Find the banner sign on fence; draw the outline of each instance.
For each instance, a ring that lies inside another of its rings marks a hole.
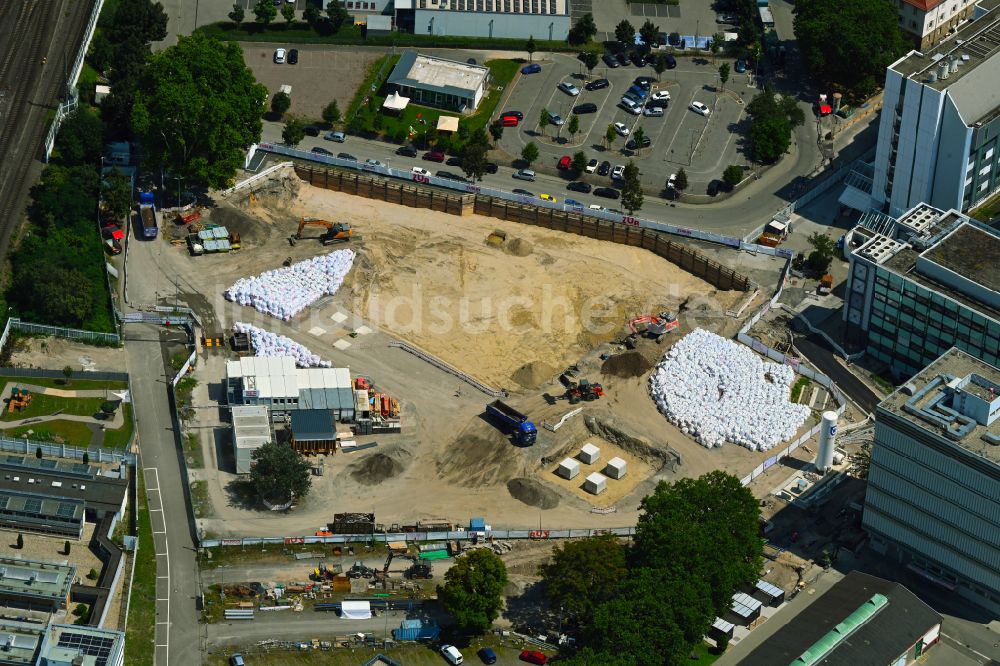
[[[284,537],[284,544],[305,544],[305,538],[303,537]]]

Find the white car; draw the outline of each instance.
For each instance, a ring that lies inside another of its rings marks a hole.
[[[694,112],[706,117],[710,115],[710,110],[705,104],[698,101],[693,101],[688,108]]]
[[[604,207],[596,204],[592,204],[587,207],[591,210],[599,211],[603,211],[606,210]]]
[[[646,107],[643,111],[643,115],[649,117],[662,117],[664,114],[664,110],[660,107]]]
[[[277,48],[274,53],[274,64],[284,64],[286,57],[286,50],[283,48]]]
[[[622,165],[616,165],[613,169],[611,174],[611,178],[615,180],[619,180],[623,179],[625,167]]]
[[[676,173],[671,173],[667,181],[667,185],[668,189],[676,189],[676,182],[677,178]]]
[[[598,167],[598,161],[595,159],[591,159],[585,168],[586,173],[595,173]]]
[[[571,96],[578,96],[580,93],[580,89],[571,83],[565,81],[558,84],[558,88],[562,91]]]
[[[665,90],[659,90],[651,94],[651,101],[669,101],[671,98],[669,91]]]
[[[375,167],[387,167],[384,163],[378,160],[374,159],[367,159],[364,164]]]
[[[421,167],[415,166],[411,168],[411,173],[415,175],[426,176],[430,176],[432,175],[430,171]]]
[[[626,127],[624,123],[616,122],[613,126],[617,134],[623,137],[627,137],[630,133],[630,128]]]

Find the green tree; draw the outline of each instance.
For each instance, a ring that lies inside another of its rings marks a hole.
[[[689,184],[687,175],[685,170],[682,168],[676,173],[675,189],[682,192],[688,188]]]
[[[460,631],[467,634],[481,634],[487,631],[498,615],[503,603],[502,592],[508,580],[505,565],[498,555],[488,549],[478,549],[458,558],[455,563],[445,574],[445,585],[437,587],[438,595],[444,608],[453,616]]]
[[[271,107],[272,111],[279,117],[283,116],[289,109],[291,105],[291,99],[287,92],[280,91],[272,97]]]
[[[39,460],[43,458],[43,452],[41,446],[37,446],[35,454],[37,459],[39,459]]]
[[[329,20],[331,32],[335,35],[350,18],[350,14],[344,8],[339,0],[330,0],[326,6],[326,12]]]
[[[277,16],[277,9],[270,0],[259,0],[254,7],[253,12],[255,16],[255,21],[263,25],[266,30],[269,25]]]
[[[539,156],[539,150],[537,145],[533,142],[530,142],[524,146],[521,152],[521,158],[530,166]]]
[[[257,82],[244,60],[241,47],[235,43],[223,42],[197,32],[189,37],[180,37],[177,44],[152,56],[140,82],[131,114],[132,126],[142,143],[145,167],[151,169],[161,168],[194,184],[216,188],[225,187],[243,165],[246,149],[261,138],[261,109],[267,98],[267,89]]]
[[[634,147],[634,151],[637,153],[641,153],[643,141],[646,139],[645,130],[640,126],[635,129],[631,136],[630,141]]]
[[[320,7],[310,2],[308,2],[303,12],[303,20],[310,26],[314,28],[317,26],[322,16],[322,11]]]
[[[739,184],[743,179],[743,168],[737,165],[730,165],[723,171],[723,182],[730,188],[732,188]]]
[[[599,55],[594,51],[586,51],[583,56],[583,63],[588,71],[588,76],[592,76],[594,68],[597,66],[600,60]]]
[[[100,118],[88,108],[81,106],[69,114],[64,120],[56,137],[55,148],[60,163],[71,165],[77,165],[87,163],[96,165],[101,158],[103,147],[103,124]]]
[[[730,73],[730,67],[729,63],[723,63],[718,69],[720,82],[721,84],[721,89],[725,91],[725,85],[729,79]]]
[[[281,8],[281,12],[282,16],[286,22],[286,25],[291,25],[295,18],[295,5],[285,3]]]
[[[577,151],[573,156],[571,161],[570,170],[574,178],[579,177],[584,171],[588,162],[586,156],[582,151]]]
[[[82,463],[85,465],[89,464],[89,452],[85,451],[84,451],[82,455]]]
[[[273,502],[286,502],[294,498],[300,499],[308,495],[311,488],[311,472],[309,462],[289,445],[275,442],[270,442],[253,451],[249,485],[259,498],[265,498]]]
[[[295,147],[305,138],[305,128],[303,123],[297,119],[292,118],[285,122],[282,132],[282,142],[288,146]]]
[[[569,119],[567,126],[567,130],[573,138],[579,132],[580,128],[580,123],[579,118],[576,114],[572,114]]]
[[[461,167],[464,173],[471,179],[477,181],[481,181],[486,171],[488,161],[487,156],[488,144],[477,139],[478,140],[471,140],[466,143],[462,151],[462,163]]]
[[[489,133],[493,140],[494,144],[500,141],[502,137],[503,133],[503,124],[498,120],[496,120],[489,125]]]
[[[65,378],[64,384],[68,384],[74,372],[72,367],[68,365],[63,367],[62,373]]]
[[[243,5],[240,3],[236,3],[228,14],[228,18],[232,21],[237,31],[245,18],[245,11]]]
[[[525,44],[525,49],[529,54],[529,62],[531,62],[533,58],[533,54],[536,50],[536,44],[532,34]]]
[[[601,536],[566,543],[553,549],[552,557],[540,570],[550,608],[561,608],[563,613],[581,626],[590,625],[595,607],[614,598],[620,582],[627,574],[625,551],[621,544],[612,536]]]
[[[120,173],[117,169],[113,170],[103,178],[101,188],[101,200],[117,221],[126,220],[132,207],[132,184],[129,178]]]
[[[614,34],[617,40],[627,47],[631,47],[634,43],[635,31],[634,27],[628,20],[624,19],[618,23],[614,30]]]
[[[836,244],[831,238],[824,234],[815,232],[808,237],[807,241],[813,249],[808,256],[808,262],[813,269],[820,273],[826,273],[836,253]]]
[[[657,80],[659,81],[662,74],[667,68],[667,62],[665,54],[658,54],[655,59],[653,64],[653,68],[657,75]]]
[[[604,138],[607,146],[609,148],[615,139],[617,135],[616,131],[613,124],[609,124],[606,130]]]
[[[16,545],[17,549],[23,549],[24,545],[24,541],[23,534],[19,532],[16,541]]]
[[[108,416],[113,415],[117,408],[117,403],[113,401],[109,400],[104,400],[101,404],[100,408],[101,412]]]
[[[641,208],[643,204],[643,193],[641,183],[639,177],[639,169],[631,159],[625,166],[623,177],[623,185],[621,193],[621,202],[630,215]]]
[[[843,91],[852,99],[862,99],[872,94],[883,83],[887,67],[907,50],[899,24],[899,10],[896,4],[879,0],[796,0],[794,10],[794,30],[803,58],[813,77],[832,89]]]
[[[543,107],[541,110],[538,124],[542,133],[544,134],[546,128],[551,122],[548,109]]]
[[[98,577],[98,573],[96,569],[92,567],[89,571],[86,576],[87,579],[92,580],[96,580]]]
[[[748,135],[750,153],[753,159],[762,162],[774,162],[787,152],[790,145],[792,129],[805,121],[804,113],[792,96],[777,98],[770,86],[769,85],[746,106],[751,119]]]
[[[696,479],[686,478],[673,483],[659,482],[652,494],[642,500],[633,548],[630,552],[630,569],[650,568],[678,581],[682,588],[704,582],[708,587],[709,617],[691,619],[695,633],[685,632],[686,636],[700,638],[704,633],[702,622],[710,622],[715,615],[723,615],[731,603],[731,596],[739,586],[753,583],[758,579],[762,563],[763,543],[759,536],[759,506],[752,493],[735,477],[720,471],[713,471]]]
[[[71,549],[71,544],[69,540],[65,540],[64,545],[63,554],[67,556],[70,555]]]
[[[101,24],[102,30],[112,43],[120,43],[130,38],[135,38],[144,43],[166,39],[167,16],[162,3],[148,0],[120,0],[110,21],[106,22],[102,19]]]
[[[331,125],[339,121],[341,117],[341,114],[338,106],[336,100],[332,100],[322,111],[322,118],[327,124]]]
[[[724,42],[724,34],[716,32],[712,35],[709,44],[709,48],[713,58],[713,63],[715,62],[718,54]]]
[[[592,14],[588,13],[582,16],[573,26],[568,33],[567,41],[571,45],[577,46],[585,44],[597,34],[597,27]]]
[[[654,45],[658,43],[660,29],[647,18],[641,27],[640,26],[639,33],[640,37],[645,44],[650,48]]]

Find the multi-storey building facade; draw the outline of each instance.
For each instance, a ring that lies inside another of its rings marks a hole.
[[[899,8],[899,26],[918,50],[926,50],[934,46],[956,31],[962,22],[971,17],[978,0],[898,0]]]

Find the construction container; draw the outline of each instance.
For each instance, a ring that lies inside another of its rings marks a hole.
[[[577,456],[578,459],[585,464],[594,464],[600,459],[600,448],[588,442],[581,449]]]
[[[606,490],[606,477],[600,473],[594,472],[585,479],[584,486],[584,490],[594,495],[598,495]]]
[[[470,521],[469,531],[476,532],[481,532],[486,530],[485,518],[472,518]]]
[[[566,479],[573,479],[579,474],[580,468],[580,462],[571,458],[565,458],[559,465],[557,472],[558,475]]]
[[[603,471],[604,475],[612,479],[620,479],[624,477],[627,471],[627,462],[619,457],[614,457],[607,463]]]
[[[433,560],[448,559],[450,556],[447,550],[437,550],[435,551],[423,552],[419,555],[419,559],[424,560],[432,561]]]
[[[403,620],[399,628],[392,631],[393,638],[400,641],[437,640],[440,633],[440,627],[432,620],[408,619]]]

